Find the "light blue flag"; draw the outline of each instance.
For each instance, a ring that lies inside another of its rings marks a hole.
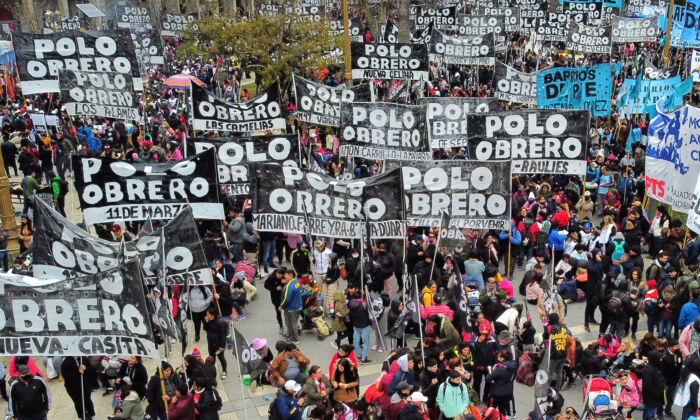
[[[675,87],[673,97],[673,108],[681,107],[683,104],[683,96],[691,93],[693,84],[693,78],[689,77],[681,83]]]
[[[629,91],[629,99],[634,100],[635,100],[639,97],[640,89],[641,91],[642,79],[642,73],[644,73],[640,70],[639,74],[632,85]]]
[[[625,153],[631,151],[635,144],[639,143],[641,139],[641,132],[642,132],[641,128],[637,125],[630,131],[628,138],[625,149]]]

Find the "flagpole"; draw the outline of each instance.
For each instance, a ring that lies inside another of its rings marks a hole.
[[[80,375],[81,394],[82,414],[82,418],[83,420],[87,420],[85,410],[85,406],[84,385],[84,372],[81,372]],[[82,357],[84,356],[79,356],[78,367],[80,372],[80,367],[82,364]]]
[[[414,277],[414,287],[416,302],[416,309],[418,312],[418,316],[419,332],[421,351],[421,356],[424,367],[425,365],[425,355],[422,328],[422,323],[419,310],[420,310],[420,305],[418,291],[418,285],[417,278]]]
[[[236,331],[234,327],[232,334],[231,333],[234,343],[234,350],[236,354],[236,363],[238,367],[239,373],[239,379],[241,387],[241,392],[243,403],[243,407],[245,415],[245,419],[248,419],[247,409],[245,403],[246,400],[245,395],[245,388],[242,377],[242,373],[240,363],[240,355],[238,349]]]
[[[434,254],[432,259],[431,270],[428,285],[432,280],[435,266],[435,262],[438,251],[440,240],[441,235],[439,233],[436,241]],[[440,220],[438,227],[439,229],[442,228],[443,218],[445,213],[443,208],[441,211],[441,215]]]

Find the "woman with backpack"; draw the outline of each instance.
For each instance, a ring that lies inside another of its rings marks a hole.
[[[625,325],[625,336],[631,329],[632,335],[632,339],[636,339],[636,332],[638,328],[638,324],[640,313],[642,310],[647,288],[646,282],[642,278],[642,271],[638,268],[634,268],[630,273],[629,292],[629,296],[635,307],[635,310],[631,312]]]

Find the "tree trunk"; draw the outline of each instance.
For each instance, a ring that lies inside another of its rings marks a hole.
[[[410,0],[399,0],[398,16],[399,20],[398,25],[398,43],[410,43],[410,31],[409,18]]]

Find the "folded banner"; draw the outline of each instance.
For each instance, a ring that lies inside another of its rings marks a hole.
[[[131,75],[111,72],[86,72],[60,69],[59,74],[59,84],[62,98],[65,102],[66,112],[71,116],[87,115],[96,116],[112,119],[130,120],[135,121],[139,119],[138,101],[134,93]]]
[[[279,86],[277,82],[255,97],[244,103],[232,103],[211,94],[203,87],[195,83],[191,83],[192,99],[193,126],[195,130],[214,131],[243,132],[275,130],[284,130],[286,126],[279,100]]]
[[[245,337],[235,328],[233,328],[233,335],[235,335],[234,343],[236,346],[236,351],[232,352],[234,357],[240,355],[240,361],[238,362],[241,374],[251,374],[251,377],[257,377],[254,373],[264,373],[268,365],[264,363],[256,351],[251,346]]]
[[[428,52],[425,44],[378,43],[351,43],[352,79],[395,79],[428,80]]]
[[[188,153],[200,153],[213,147],[216,151],[217,156],[218,176],[219,184],[226,187],[228,195],[239,196],[247,196],[249,192],[249,163],[258,163],[273,162],[285,165],[299,166],[300,158],[298,134],[276,136],[272,135],[249,137],[219,137],[215,138],[199,137],[188,139]]]
[[[341,105],[341,122],[342,132],[340,154],[371,159],[416,160],[428,160],[432,158],[426,133],[425,120],[425,105],[414,106],[389,103],[351,103]]]
[[[15,279],[6,282],[6,274],[0,274],[0,311],[4,321],[0,327],[0,354],[10,356],[72,356],[113,355],[126,357],[134,355],[159,359],[159,354],[153,339],[153,333],[144,295],[144,289],[137,260],[131,260],[115,268],[84,277],[62,281],[71,288],[56,291],[37,289],[31,280],[23,285]]]
[[[510,162],[477,162],[461,160],[448,161],[404,162],[401,167],[406,204],[407,224],[413,226],[439,226],[443,210],[452,217],[451,226],[457,228],[484,229],[510,229],[510,205],[511,175]]]
[[[610,54],[612,46],[612,25],[600,26],[589,26],[574,22],[569,22],[569,26],[566,43],[566,48],[574,51],[590,53]]]
[[[154,64],[164,64],[163,48],[160,35],[156,29],[149,29],[142,27],[136,27],[131,29],[131,35],[135,51],[137,57],[143,65]]]
[[[668,114],[659,114],[651,120],[648,130],[649,137],[645,162],[645,169],[646,191],[649,196],[671,206],[673,210],[689,214],[695,199],[695,187],[700,171],[700,142],[698,142],[697,128],[700,123],[700,108],[692,107],[687,105],[680,109]]]
[[[79,198],[86,224],[153,219],[171,219],[190,202],[195,218],[220,220],[224,218],[223,206],[218,201],[218,181],[215,149],[180,161],[160,164],[134,163],[106,158],[99,159],[72,155],[72,165],[75,175],[76,190],[80,192]]]
[[[494,97],[501,100],[528,105],[537,105],[537,73],[527,73],[521,72],[497,60],[494,73]]]
[[[467,124],[469,151],[469,159],[480,161],[497,160],[512,160],[512,173],[545,173],[579,175],[585,175],[588,130],[590,117],[588,111],[540,110],[534,111],[514,110],[507,113],[492,113],[467,115]]]
[[[124,243],[107,241],[92,235],[64,218],[43,201],[37,200],[34,211],[34,241],[32,248],[34,275],[41,279],[69,279],[93,274],[116,267],[125,259],[138,256],[145,282],[151,286],[160,282],[157,271],[163,268],[161,237],[165,237],[166,284],[192,285],[211,284],[212,278],[189,205],[164,226],[155,231],[141,235],[136,239]]]
[[[179,15],[166,13],[162,15],[161,26],[161,35],[166,36],[181,37],[184,31],[199,32],[199,26],[195,15]]]
[[[118,30],[92,31],[69,31],[46,34],[31,34],[19,32],[12,32],[12,38],[20,79],[20,87],[24,95],[53,92],[60,92],[57,76],[59,68],[81,71],[116,72],[133,76],[133,89],[142,91],[142,84],[136,56],[129,29]]]
[[[341,103],[363,102],[374,102],[370,82],[351,87],[334,88],[311,81],[295,75],[293,75],[293,79],[296,99],[297,111],[296,118],[300,121],[307,122],[314,124],[338,127],[340,126],[340,107]]]
[[[427,130],[431,148],[467,147],[466,116],[473,113],[494,112],[498,110],[498,101],[492,98],[454,97],[424,97],[419,99],[419,104],[426,106]]]
[[[613,85],[612,76],[613,69],[609,62],[595,65],[576,68],[562,67],[545,69],[537,73],[537,86],[538,108],[570,109],[588,109],[593,117],[609,115],[611,107],[612,85]]]
[[[267,164],[251,164],[252,170],[251,196],[254,210],[253,219],[254,227],[259,231],[288,232],[338,238],[361,239],[366,225],[370,231],[369,235],[374,239],[403,237],[404,231],[400,173],[397,169],[360,180],[340,181],[325,174],[302,169],[296,167]]]
[[[658,16],[643,18],[629,18],[614,16],[612,18],[612,40],[617,43],[640,42],[652,42],[656,40],[658,35]]]
[[[127,28],[147,26],[151,28],[151,19],[150,12],[148,7],[128,6],[123,6],[117,5],[116,10],[117,28]]]
[[[437,30],[433,30],[431,40],[430,59],[448,64],[471,65],[493,65],[495,61],[494,34],[489,32],[483,36],[465,37],[453,37]]]

